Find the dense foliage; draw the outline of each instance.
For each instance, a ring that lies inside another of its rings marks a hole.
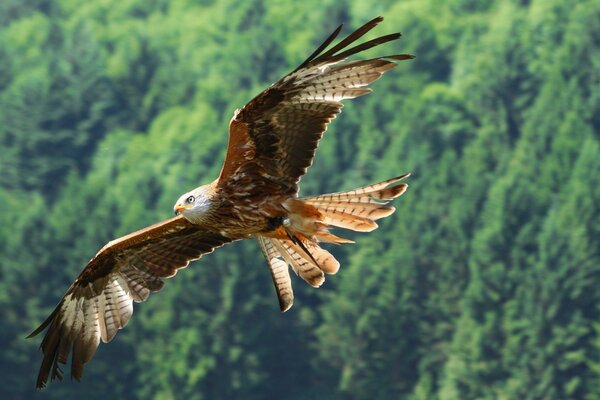
[[[593,0],[518,0],[378,1],[374,3],[334,0],[316,2],[120,0],[3,0],[0,4],[0,330],[0,398],[28,399],[36,395],[33,386],[41,357],[35,340],[23,339],[47,315],[87,260],[108,240],[170,216],[172,204],[181,193],[216,177],[223,159],[232,111],[300,62],[342,21],[354,28],[379,14],[387,18],[376,34],[403,31],[404,39],[376,53],[409,52],[418,55],[375,83],[375,94],[349,103],[327,133],[312,169],[303,181],[303,194],[338,190],[412,171],[409,190],[396,204],[399,211],[370,236],[355,235],[358,244],[333,248],[343,269],[317,291],[295,278],[296,304],[289,313],[280,314],[267,268],[255,242],[237,243],[193,264],[137,309],[130,324],[110,345],[102,345],[80,383],[50,384],[44,398],[260,399],[264,398],[425,399],[600,399],[600,28],[600,2]]]

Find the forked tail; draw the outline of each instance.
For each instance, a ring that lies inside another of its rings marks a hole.
[[[398,182],[410,175],[406,174],[401,176],[349,191],[301,198],[289,202],[288,206],[290,213],[289,221],[280,228],[278,234],[271,236],[258,236],[261,248],[268,262],[282,311],[286,311],[293,305],[293,293],[288,266],[298,275],[313,287],[319,287],[325,280],[324,274],[335,274],[339,269],[340,264],[329,252],[319,246],[319,242],[338,243],[353,243],[350,240],[338,237],[329,231],[332,226],[362,232],[369,232],[379,227],[375,221],[391,215],[396,209],[387,203],[401,195],[407,190],[408,184]]]

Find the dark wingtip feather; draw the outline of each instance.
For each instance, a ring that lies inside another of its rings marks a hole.
[[[330,49],[322,53],[338,35],[343,25],[340,25],[313,53],[301,64],[294,70],[294,72],[311,64],[316,64],[328,61],[335,62],[343,59],[349,56],[376,46],[397,39],[402,35],[399,33],[395,33],[379,37],[353,47],[342,52],[342,50],[358,40],[385,19],[381,16],[378,16],[354,31]],[[389,57],[394,58],[395,56]]]
[[[36,389],[42,389],[47,385],[48,379],[63,381],[63,372],[60,367],[60,364],[66,364],[68,356],[71,353],[71,378],[80,382],[83,374],[84,365],[93,355],[96,347],[91,348],[80,338],[72,339],[70,335],[64,333],[64,326],[56,318],[57,314],[56,309],[45,322],[28,337],[32,337],[38,334],[47,326],[49,326],[40,346],[43,356],[36,383]]]
[[[334,32],[312,53],[308,56],[306,60],[299,65],[294,71],[296,71],[307,66],[311,62],[324,50],[325,50],[338,35],[343,27],[343,24],[340,24]]]
[[[354,31],[325,53],[318,57],[318,60],[326,59],[335,55],[339,51],[346,47],[360,38],[370,31],[382,21],[383,21],[383,17],[379,16],[368,22]]]
[[[60,330],[55,321],[62,303],[62,300],[54,310],[42,324],[26,337],[32,338],[39,334],[45,329],[49,327],[41,343],[40,348],[43,353],[43,357],[36,382],[36,388],[41,389],[45,387],[49,377],[53,380],[55,379],[62,380],[62,372],[58,365],[59,350],[61,346]]]
[[[400,61],[404,60],[408,60],[416,58],[416,56],[411,54],[400,54],[396,55],[390,55],[381,57],[381,58],[386,59],[392,59]]]
[[[46,319],[46,320],[32,332],[27,336],[26,335],[26,339],[29,339],[34,337],[41,333],[44,329],[46,329],[54,319],[62,303],[62,301],[54,310]]]
[[[401,37],[401,33],[393,33],[391,34],[385,35],[368,41],[353,47],[342,52],[338,54],[332,55],[332,59],[337,60],[341,60],[346,58],[357,53],[367,50],[374,47],[397,39]]]
[[[52,369],[52,380],[56,377],[61,380],[61,372],[57,365],[57,359],[60,339],[56,330],[49,329],[42,343],[43,359],[39,371],[36,383],[36,388],[40,389],[45,387]]]

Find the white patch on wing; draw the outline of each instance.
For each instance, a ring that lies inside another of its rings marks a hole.
[[[73,325],[76,316],[76,312],[77,302],[73,300],[73,295],[68,293],[64,300],[62,311],[61,320],[62,324],[70,329]]]
[[[107,331],[106,324],[104,318],[105,304],[105,300],[104,295],[100,295],[93,298],[96,305],[98,320],[99,329],[101,340],[106,343],[107,341]]]
[[[115,335],[117,331],[125,326],[133,314],[133,300],[126,278],[118,274],[113,274],[109,279],[105,288],[99,295],[89,298],[79,294],[70,293],[65,296],[61,310],[61,323],[67,332],[71,332],[75,337],[82,335],[86,344],[99,343],[100,338],[103,342],[109,342]],[[89,354],[85,353],[86,359]],[[140,287],[140,283],[135,283]]]
[[[103,316],[106,328],[106,337],[102,339],[105,342],[109,342],[115,335],[118,329],[118,322],[120,319],[117,313],[116,304],[116,289],[113,280],[107,286],[104,291],[104,297],[105,301],[104,308],[104,314]]]
[[[121,318],[121,328],[125,327],[130,319],[133,313],[133,301],[131,296],[129,292],[129,288],[127,283],[123,277],[117,274],[117,278],[116,282],[118,283],[120,290],[118,308]]]
[[[100,328],[98,320],[97,308],[94,300],[76,296],[72,292],[65,296],[61,309],[60,320],[64,330],[64,334],[71,338],[75,339],[82,336],[83,347],[75,340],[73,345],[79,346],[79,350],[83,352],[83,356],[84,362],[91,359],[99,343],[100,337]]]
[[[100,342],[100,338],[99,321],[96,302],[87,300],[84,304],[85,308],[84,310],[83,329],[83,342],[84,346],[79,350],[83,352],[83,361],[84,363],[88,361],[93,357]]]

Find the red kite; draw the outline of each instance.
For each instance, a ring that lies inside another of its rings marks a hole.
[[[348,243],[352,241],[332,235],[329,228],[336,227],[365,232],[378,228],[375,220],[391,215],[396,209],[387,202],[403,194],[408,185],[399,182],[408,174],[350,191],[298,198],[298,183],[312,162],[317,146],[329,123],[342,109],[340,101],[371,93],[368,85],[396,66],[396,61],[414,58],[408,54],[393,55],[364,60],[346,61],[349,56],[399,38],[399,33],[390,34],[347,48],[384,19],[380,17],[369,22],[326,51],[340,31],[341,25],[300,66],[268,88],[235,113],[230,123],[228,149],[220,175],[214,182],[197,188],[181,196],[174,207],[177,216],[110,242],[94,256],[73,283],[50,316],[29,337],[48,329],[41,344],[43,359],[37,381],[37,388],[44,387],[48,379],[63,379],[59,364],[65,364],[72,353],[71,377],[81,380],[84,364],[92,358],[100,342],[109,342],[128,322],[133,312],[133,302],[145,301],[149,294],[162,288],[165,278],[170,278],[192,261],[226,244],[240,239],[257,238],[270,268],[281,310],[286,312],[293,304],[293,295],[288,266],[314,288],[324,283],[324,274],[336,274],[340,264],[320,243]]]

